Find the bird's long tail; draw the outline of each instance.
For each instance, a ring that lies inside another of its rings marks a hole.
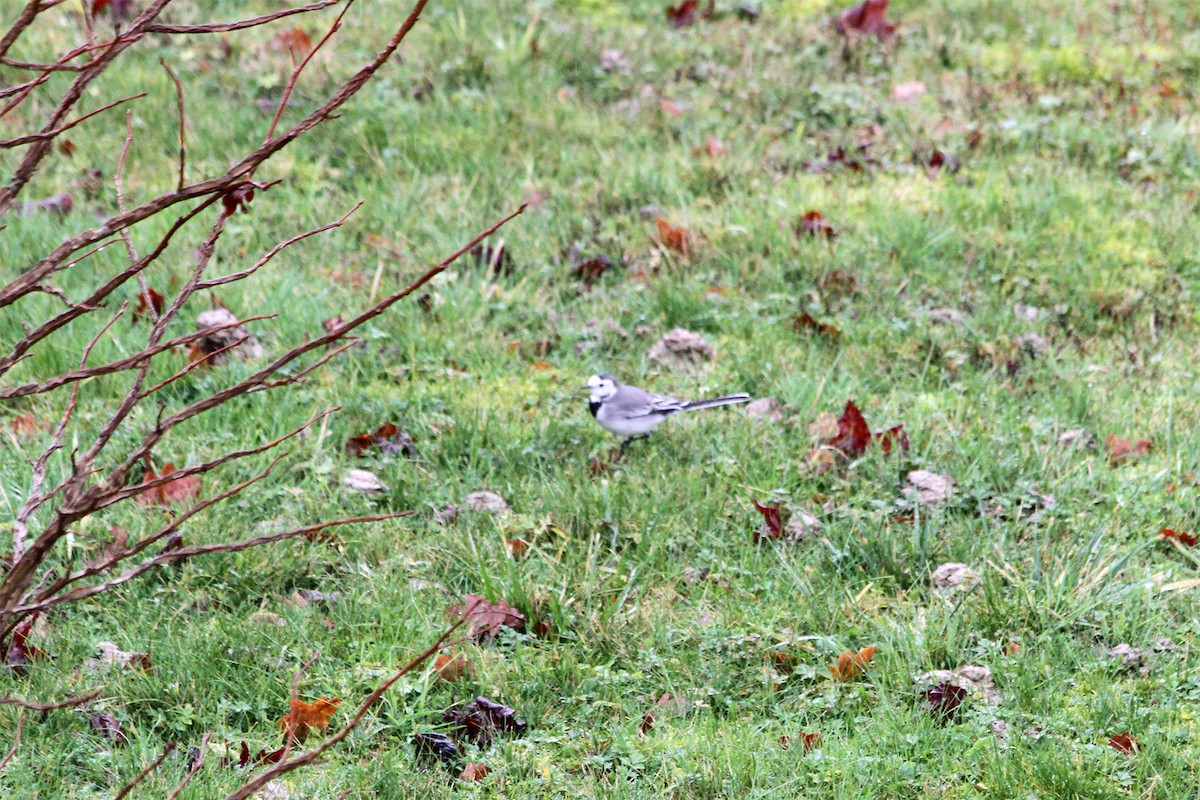
[[[681,411],[690,411],[722,406],[747,402],[752,399],[750,395],[745,393],[738,393],[715,398],[692,401],[683,405]]]

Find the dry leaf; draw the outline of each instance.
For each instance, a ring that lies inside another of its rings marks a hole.
[[[840,654],[835,664],[828,668],[835,681],[848,681],[858,677],[865,672],[877,650],[877,646],[871,645],[864,648],[857,652],[847,650]]]
[[[197,475],[177,477],[158,486],[147,489],[135,495],[135,502],[142,505],[158,507],[165,507],[175,504],[186,504],[197,498],[201,491],[201,481]],[[168,461],[163,467],[161,473],[156,472],[150,464],[147,465],[143,478],[143,483],[148,483],[176,472],[174,465]]]
[[[482,780],[488,775],[489,771],[488,767],[482,763],[472,762],[468,762],[460,774],[459,779],[466,781],[477,782]]]
[[[671,226],[663,217],[656,217],[657,233],[657,240],[662,246],[683,256],[689,256],[691,249],[689,232],[684,228]]]
[[[1153,440],[1140,438],[1133,442],[1129,439],[1119,437],[1114,434],[1109,434],[1105,441],[1105,448],[1108,454],[1108,462],[1110,466],[1116,466],[1135,459],[1150,453],[1153,445]]]
[[[446,682],[453,682],[466,677],[474,677],[474,669],[472,664],[460,654],[450,653],[439,653],[436,658],[434,666],[434,672],[439,680]]]
[[[1126,732],[1108,737],[1108,743],[1110,747],[1125,755],[1132,755],[1139,749],[1139,745],[1135,737]]]
[[[464,593],[464,603],[451,606],[447,611],[451,617],[465,616],[469,635],[475,638],[487,639],[493,636],[503,627],[509,627],[519,631],[524,629],[526,618],[521,612],[503,602],[492,603],[480,596]]]
[[[327,728],[333,715],[340,704],[340,698],[322,697],[311,703],[307,703],[295,697],[290,700],[291,711],[279,719],[278,725],[285,736],[291,731],[297,741],[303,742],[308,734],[309,730],[323,730]]]

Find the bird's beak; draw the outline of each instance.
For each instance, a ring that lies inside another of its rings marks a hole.
[[[585,385],[580,387],[580,389],[585,391],[589,391],[592,390],[590,386]]]

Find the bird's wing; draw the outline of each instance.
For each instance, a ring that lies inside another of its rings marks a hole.
[[[650,393],[635,387],[622,386],[615,397],[620,410],[625,416],[632,417],[647,416],[657,414],[669,414],[682,410],[686,404],[678,399]]]

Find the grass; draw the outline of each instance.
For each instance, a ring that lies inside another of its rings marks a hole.
[[[757,24],[727,16],[678,32],[665,25],[661,3],[553,2],[433,4],[393,65],[321,134],[292,146],[263,178],[285,178],[227,227],[215,269],[238,268],[280,240],[367,201],[348,226],[287,251],[268,271],[217,295],[235,313],[281,312],[255,329],[270,353],[405,282],[536,190],[547,198],[502,231],[517,269],[496,280],[468,261],[435,281],[431,313],[405,303],[367,327],[365,342],[298,389],[247,398],[210,414],[158,447],[158,458],[182,465],[282,434],[325,407],[344,407],[250,494],[187,524],[189,543],[341,515],[416,508],[407,520],[341,530],[333,543],[298,542],[185,564],[76,605],[48,620],[40,645],[55,655],[23,676],[0,675],[0,693],[50,699],[104,684],[90,710],[30,719],[0,785],[10,797],[108,797],[171,741],[218,743],[184,798],[220,797],[244,777],[219,761],[224,743],[276,748],[293,672],[317,650],[301,696],[342,696],[345,709],[438,635],[464,592],[502,599],[553,625],[553,635],[507,633],[491,646],[461,647],[477,674],[452,686],[415,674],[328,760],[285,781],[295,797],[666,797],[1195,798],[1200,661],[1197,656],[1196,554],[1155,540],[1160,527],[1194,527],[1200,454],[1194,349],[1197,328],[1198,14],[1188,3],[893,2],[900,40],[847,47],[822,22],[837,7],[814,0],[765,3]],[[142,47],[92,104],[147,89],[135,110],[129,193],[142,200],[174,181],[174,93],[156,61],[166,57],[186,84],[190,174],[224,167],[230,153],[259,141],[269,121],[257,101],[277,97],[288,65],[259,32],[235,39],[226,60],[215,37]],[[728,410],[672,421],[601,478],[588,467],[614,444],[589,417],[579,385],[596,371],[681,397],[740,390],[781,400],[786,418],[774,424]],[[114,201],[109,181],[125,130],[114,113],[74,131],[75,157],[55,157],[26,196],[76,191],[85,167],[103,171],[104,186],[65,220],[39,216],[5,220],[0,275],[7,278]],[[492,769],[480,784],[460,784],[414,757],[410,735],[436,727],[443,709],[480,693],[517,708],[530,732],[465,756]],[[809,422],[853,398],[875,430],[903,422],[913,449],[902,457],[872,451],[840,476],[811,470]],[[365,1],[302,85],[294,118],[386,37],[395,5]],[[971,696],[951,724],[931,717],[913,680],[925,672],[969,664],[990,667],[1002,700]],[[754,545],[754,498],[810,508],[824,527],[804,543]],[[717,347],[716,361],[696,373],[663,372],[645,354],[674,326],[701,332]],[[41,437],[0,436],[0,514],[16,514]],[[420,458],[351,459],[341,443],[390,420],[416,436]],[[1101,449],[1059,447],[1059,434],[1076,429],[1154,439],[1150,456],[1110,469]],[[127,506],[81,523],[68,559],[90,551],[113,523],[137,535],[163,522],[162,512]],[[904,516],[903,474],[921,468],[952,475],[959,488],[951,503]],[[15,383],[63,369],[96,329],[85,322],[4,378]],[[436,525],[430,512],[482,488],[501,493],[515,512]],[[870,134],[876,170],[812,175],[802,166]],[[101,640],[151,655],[154,669],[94,675],[82,666]],[[123,381],[95,380],[83,387],[78,442],[99,426]],[[572,246],[627,262],[583,292],[563,255]],[[232,364],[165,392],[168,409],[228,383],[251,366]],[[942,598],[930,586],[932,569],[954,560],[981,574],[976,589]],[[122,262],[113,247],[61,276],[64,290],[78,294]],[[695,237],[689,259],[658,251],[650,206]],[[844,649],[879,648],[865,677],[834,683],[827,669]],[[161,292],[187,271],[193,242],[180,242],[147,277]],[[36,297],[0,315],[0,345],[52,306]],[[389,489],[373,500],[343,490],[339,478],[354,466],[374,471]],[[833,243],[792,234],[793,223],[816,208],[839,230]],[[96,360],[128,352],[143,332],[122,322],[97,348]],[[106,748],[87,718],[103,711],[120,720],[129,746]],[[802,310],[841,329],[836,341],[795,332],[790,320]],[[35,32],[45,48],[73,39],[65,7]],[[51,420],[66,400],[53,394],[0,410]],[[253,458],[205,480],[206,493],[253,475],[267,461]],[[165,795],[186,770],[181,756],[151,777],[145,796]],[[663,692],[689,701],[641,733],[643,717]],[[962,166],[930,176],[913,158],[939,148]],[[1126,669],[1106,651],[1122,642],[1146,651],[1145,669]],[[856,276],[857,292],[823,289],[821,277],[837,269]],[[908,103],[891,100],[894,84],[921,80],[928,91]],[[288,604],[300,589],[339,593],[332,603]],[[514,561],[503,540],[519,535],[533,543],[527,558]],[[1106,744],[1125,731],[1140,742],[1132,757]],[[1030,518],[1030,491],[1053,496],[1055,505]],[[1013,341],[1032,332],[1048,345],[1034,357]],[[592,333],[591,319],[614,321],[629,334]],[[608,49],[619,50],[627,69],[600,68]],[[243,16],[242,4],[220,3],[212,18]],[[938,324],[928,312],[950,308],[962,324]],[[820,732],[821,745],[804,753],[800,732]],[[143,246],[167,219],[134,233]],[[158,410],[135,416],[130,441]],[[710,135],[728,152],[704,153]]]

